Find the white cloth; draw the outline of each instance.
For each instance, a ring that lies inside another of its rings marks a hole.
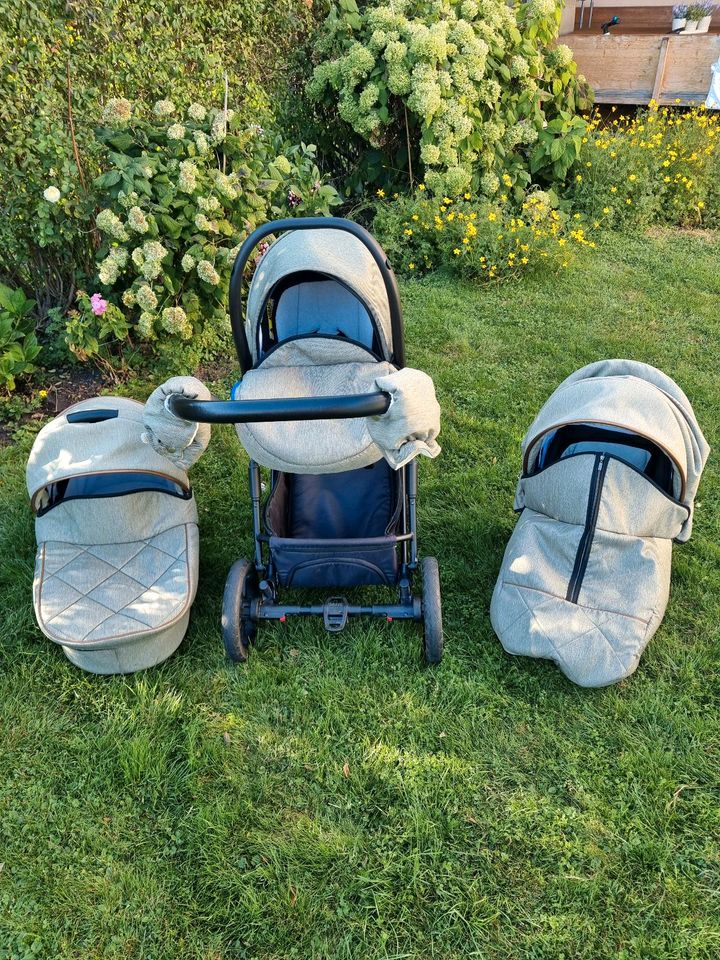
[[[720,56],[717,61],[711,65],[710,69],[712,77],[709,91],[705,103],[706,109],[720,109]]]
[[[391,399],[389,409],[381,416],[368,418],[368,431],[392,468],[397,470],[419,455],[436,458],[442,450],[435,439],[440,431],[440,407],[436,398],[433,380],[422,371],[410,368],[404,368],[398,371],[376,378],[375,383],[379,390],[390,394]]]
[[[197,461],[207,447],[211,434],[210,424],[197,423],[178,418],[169,411],[166,405],[167,398],[174,393],[193,399],[206,400],[212,399],[212,395],[202,382],[193,377],[173,377],[152,392],[145,405],[143,419],[145,430],[142,438],[158,453],[177,465],[187,470]]]

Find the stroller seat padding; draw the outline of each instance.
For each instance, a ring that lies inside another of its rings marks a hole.
[[[372,321],[361,301],[350,291],[337,281],[323,279],[315,281],[306,281],[292,285],[283,291],[277,301],[275,320],[278,341],[305,334],[323,333],[355,340],[371,349],[373,341],[373,326]]]
[[[341,339],[319,336],[284,342],[268,353],[258,367],[246,373],[233,392],[233,399],[242,400],[353,395],[377,392],[376,379],[395,370],[389,362],[377,360],[361,346]],[[252,459],[268,468],[292,473],[325,474],[357,469],[376,462],[382,457],[382,452],[370,435],[365,418],[351,419],[237,424],[238,437]]]

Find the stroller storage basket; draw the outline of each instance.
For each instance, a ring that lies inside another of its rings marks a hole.
[[[283,586],[304,587],[342,588],[366,585],[394,585],[397,577],[397,537],[384,537],[362,540],[307,540],[270,537],[270,550],[279,582]]]

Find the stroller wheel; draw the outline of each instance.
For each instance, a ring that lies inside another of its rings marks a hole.
[[[257,630],[257,625],[249,615],[249,602],[257,593],[257,580],[255,568],[248,560],[240,559],[233,564],[228,575],[224,591],[222,613],[222,631],[225,650],[229,658],[235,662],[243,662],[248,659],[250,643],[254,640]]]
[[[421,562],[422,587],[423,647],[425,662],[432,665],[439,663],[442,659],[443,653],[443,636],[441,595],[438,562],[435,557],[424,557]]]

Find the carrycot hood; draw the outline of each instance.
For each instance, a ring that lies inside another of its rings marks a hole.
[[[672,380],[655,367],[631,360],[612,359],[591,364],[573,373],[554,392],[543,407],[528,431],[522,444],[524,473],[531,473],[538,454],[540,440],[549,432],[570,424],[585,423],[601,424],[633,432],[650,440],[667,453],[677,468],[675,497],[690,510],[688,517],[677,540],[686,541],[691,535],[693,503],[702,471],[709,453],[709,447],[700,429],[688,398]]]
[[[155,473],[175,481],[185,488],[189,486],[186,472],[140,439],[144,429],[143,419],[144,405],[131,399],[116,397],[99,397],[80,402],[70,407],[43,428],[38,435],[29,459],[26,473],[27,487],[33,507],[36,508],[44,490],[51,484],[64,479],[116,471],[131,471]],[[101,411],[108,419],[80,421],[73,422],[73,415]]]
[[[316,272],[335,279],[351,291],[363,304],[371,316],[378,333],[384,359],[391,360],[393,348],[390,311],[383,277],[369,250],[357,237],[341,230],[329,228],[287,232],[273,243],[260,261],[250,286],[246,318],[246,335],[254,364],[258,361],[256,332],[268,297],[279,282],[290,275],[301,272]]]

